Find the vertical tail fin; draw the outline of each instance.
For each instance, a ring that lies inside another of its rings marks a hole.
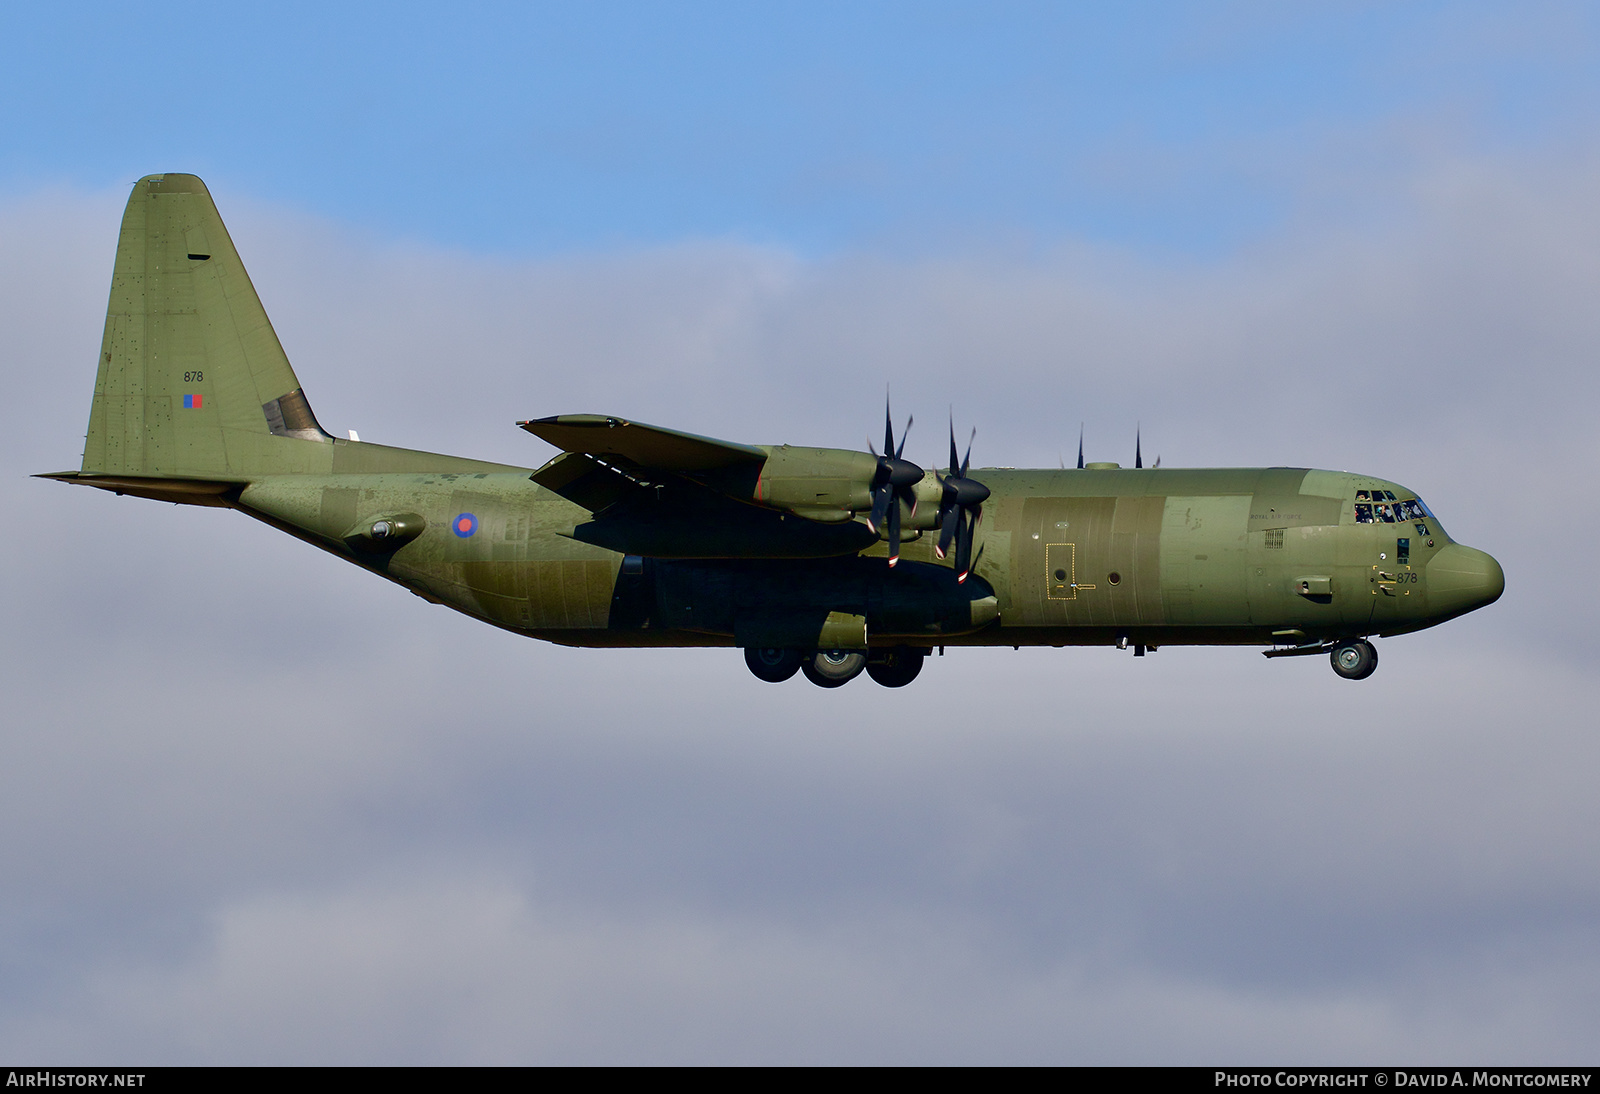
[[[265,474],[324,471],[331,463],[332,439],[319,427],[205,185],[192,174],[146,176],[135,185],[123,218],[82,468],[84,474],[238,481]]]

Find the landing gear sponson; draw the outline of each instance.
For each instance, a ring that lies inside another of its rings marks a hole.
[[[865,671],[876,683],[887,687],[902,687],[912,682],[920,672],[928,650],[903,646],[866,652],[843,650],[823,650],[807,651],[794,649],[746,648],[744,653],[747,666],[757,678],[766,682],[782,683],[801,671],[814,685],[827,688],[841,687]]]

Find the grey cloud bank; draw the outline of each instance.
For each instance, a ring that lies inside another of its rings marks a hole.
[[[1592,1061],[1600,1019],[1595,599],[1586,568],[1597,534],[1598,169],[1578,163],[1444,163],[1395,201],[1385,224],[1303,225],[1258,252],[1210,265],[1165,268],[1103,251],[815,261],[725,242],[530,264],[388,246],[218,193],[218,202],[320,417],[369,439],[536,465],[552,454],[511,425],[533,414],[601,410],[741,440],[859,445],[874,423],[884,382],[921,420],[911,446],[937,452],[945,406],[980,429],[975,462],[1052,465],[1087,419],[1091,457],[1129,460],[1135,420],[1170,465],[1288,463],[1368,469],[1416,486],[1455,536],[1496,553],[1509,576],[1502,602],[1436,631],[1380,644],[1384,665],[1363,685],[1336,680],[1322,662],[1269,662],[1246,650],[951,652],[988,681],[981,695],[950,688],[937,661],[906,691],[761,686],[728,651],[573,651],[522,641],[454,616],[238,516],[93,494],[23,477],[75,465],[87,412],[121,195],[41,194],[0,207],[0,325],[17,420],[4,438],[6,727],[0,755],[0,1052],[34,1061],[247,1062],[797,1061],[1311,1063],[1443,1058],[1479,1062]]]

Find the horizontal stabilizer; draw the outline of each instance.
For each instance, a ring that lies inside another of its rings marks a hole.
[[[231,508],[245,484],[225,481],[96,474],[69,471],[32,476],[58,481],[91,486],[119,494],[183,504]]]
[[[561,415],[517,423],[520,427],[566,452],[614,457],[638,467],[671,472],[711,471],[746,464],[761,464],[769,455],[761,448],[628,421],[620,418],[595,415]]]

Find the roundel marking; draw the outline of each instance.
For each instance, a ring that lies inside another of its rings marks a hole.
[[[461,538],[469,538],[476,532],[478,525],[478,518],[473,513],[461,513],[453,520],[453,528],[455,535]]]

